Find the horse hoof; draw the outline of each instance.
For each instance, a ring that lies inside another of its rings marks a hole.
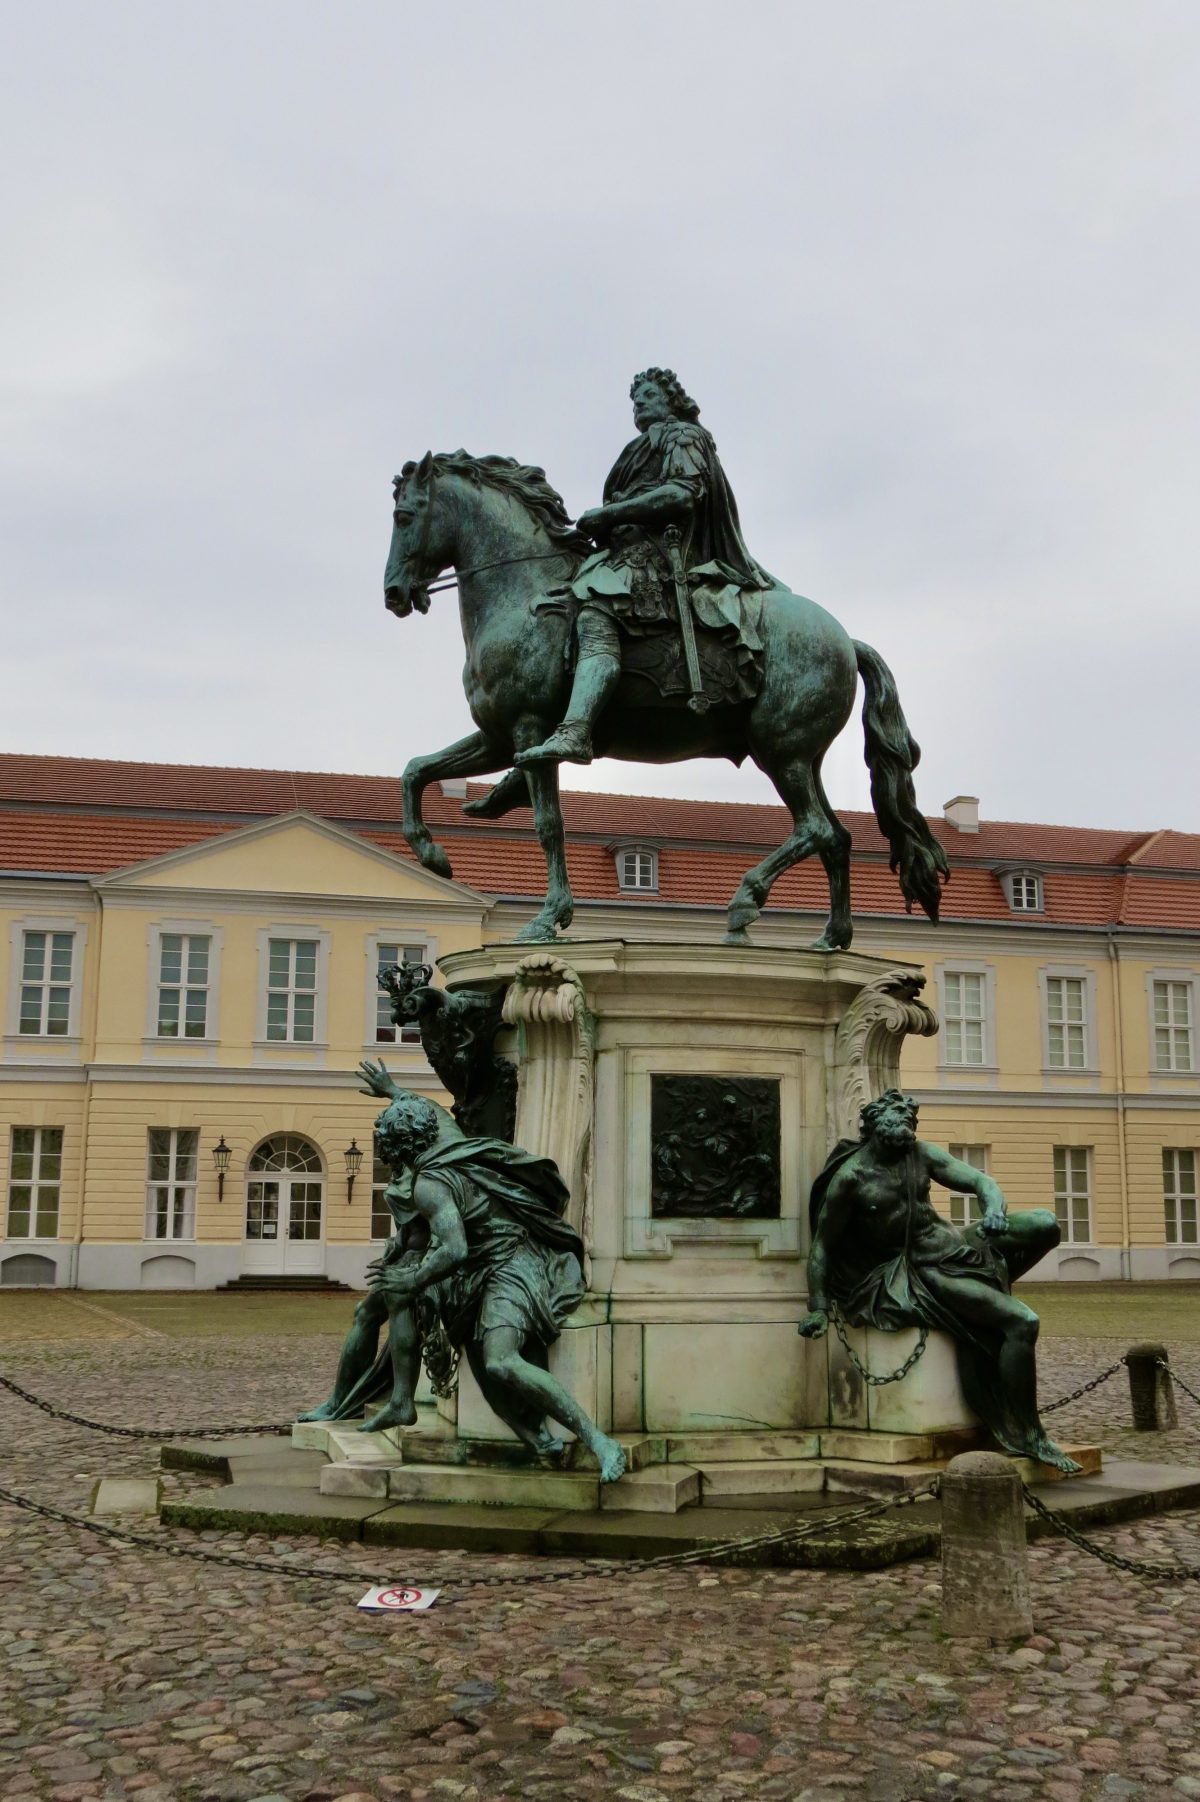
[[[429,845],[421,849],[418,854],[419,861],[423,867],[446,880],[452,879],[453,873],[450,859],[441,847],[431,841]]]
[[[539,944],[556,942],[557,935],[553,923],[535,919],[522,928],[516,935],[516,942]]]
[[[827,933],[823,933],[810,947],[813,951],[829,953],[848,949],[850,944],[850,938],[832,937]]]
[[[752,944],[747,928],[743,926],[729,929],[724,936],[722,942],[727,945],[745,946]]]

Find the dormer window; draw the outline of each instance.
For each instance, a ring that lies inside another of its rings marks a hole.
[[[619,888],[622,892],[639,893],[656,893],[658,888],[658,854],[654,849],[640,845],[620,845],[614,848]]]
[[[1018,870],[1004,873],[1001,879],[1010,909],[1015,912],[1042,912],[1044,906],[1042,877],[1037,871]]]

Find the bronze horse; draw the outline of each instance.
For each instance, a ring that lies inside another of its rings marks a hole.
[[[385,605],[399,617],[429,610],[429,585],[448,567],[456,572],[465,653],[464,688],[477,731],[441,751],[412,759],[403,775],[405,837],[423,866],[447,878],[452,864],[423,822],[420,798],[431,781],[511,771],[487,796],[464,811],[488,818],[530,803],[549,872],[546,903],[517,937],[524,942],[548,942],[573,919],[556,764],[541,763],[510,771],[514,755],[541,742],[562,718],[570,687],[570,615],[543,608],[547,591],[567,583],[594,546],[574,527],[542,470],[499,457],[474,458],[460,451],[409,462],[395,480],[392,542],[385,574]],[[835,950],[851,945],[850,834],[834,812],[821,784],[821,760],[850,717],[859,673],[865,685],[863,723],[873,805],[909,910],[916,901],[934,921],[949,865],[917,805],[911,777],[921,752],[909,732],[890,669],[871,647],[853,640],[825,609],[778,584],[762,595],[762,680],[755,698],[699,713],[677,703],[631,707],[620,690],[596,732],[596,755],[656,764],[718,755],[740,764],[748,754],[773,782],[794,820],[790,837],[744,876],[728,908],[726,942],[744,943],[775,882],[786,870],[815,852],[826,868],[831,904],[829,919],[814,949]]]

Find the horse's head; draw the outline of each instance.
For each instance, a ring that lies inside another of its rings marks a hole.
[[[384,579],[385,605],[400,618],[408,617],[414,609],[423,614],[430,608],[428,585],[449,561],[449,547],[440,542],[441,535],[435,524],[435,466],[433,453],[428,451],[419,463],[408,462],[394,479],[393,534]]]
[[[394,480],[393,535],[384,581],[386,606],[400,617],[429,610],[429,586],[443,569],[457,563],[462,574],[529,569],[561,559],[574,569],[593,546],[571,523],[561,497],[549,484],[542,469],[502,456],[473,457],[462,449],[407,463]]]

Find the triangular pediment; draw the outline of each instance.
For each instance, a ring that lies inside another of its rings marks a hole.
[[[488,899],[466,885],[431,874],[414,861],[376,846],[348,830],[306,812],[300,810],[214,837],[110,874],[96,884],[101,890],[144,889],[241,893],[276,897],[290,895],[420,901],[428,904],[488,906]]]

